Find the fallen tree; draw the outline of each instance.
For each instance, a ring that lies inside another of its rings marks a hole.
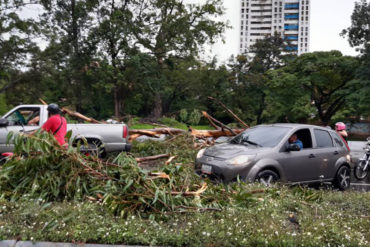
[[[26,137],[19,135],[14,137],[15,153],[3,166],[0,170],[0,197],[12,201],[17,201],[23,198],[41,200],[45,202],[66,201],[97,201],[103,204],[116,215],[125,215],[130,212],[141,214],[161,213],[175,211],[181,208],[181,212],[190,211],[221,210],[226,204],[231,205],[238,202],[240,196],[247,194],[243,188],[234,188],[229,196],[230,191],[223,191],[223,186],[208,184],[201,180],[194,174],[192,166],[184,164],[171,163],[175,157],[165,154],[147,157],[135,158],[125,153],[121,153],[112,161],[104,161],[94,156],[84,156],[71,146],[62,149],[56,142],[53,136],[45,132]],[[140,167],[139,163],[147,161],[162,159],[167,159],[163,167],[159,167],[156,171],[149,172]],[[192,157],[195,150],[191,146],[191,137],[185,136],[172,146],[185,147],[178,151],[182,154],[190,151]]]
[[[132,141],[136,139],[140,136],[147,136],[157,138],[162,134],[174,136],[176,135],[188,133],[195,138],[203,139],[206,138],[218,138],[222,136],[234,136],[244,131],[246,129],[232,129],[216,119],[209,115],[207,112],[203,111],[202,113],[204,117],[208,119],[209,123],[217,130],[198,130],[188,127],[187,131],[182,129],[174,128],[166,128],[144,129],[146,130],[140,129],[129,129],[129,136],[130,134],[129,140]]]

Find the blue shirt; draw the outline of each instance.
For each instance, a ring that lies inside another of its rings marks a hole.
[[[301,148],[299,149],[303,149],[303,143],[298,139],[294,142],[290,144],[296,144]]]

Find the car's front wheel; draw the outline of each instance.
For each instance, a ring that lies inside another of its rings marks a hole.
[[[278,181],[280,177],[279,176],[277,173],[271,170],[263,170],[259,172],[256,177],[256,181],[260,182],[261,183],[266,186],[270,186],[274,183]]]
[[[349,188],[350,187],[351,175],[351,171],[349,167],[345,166],[341,166],[338,170],[334,179],[333,182],[334,187],[335,187],[340,190],[343,191]]]

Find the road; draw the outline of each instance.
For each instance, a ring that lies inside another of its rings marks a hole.
[[[350,147],[351,151],[351,155],[354,163],[355,165],[357,163],[358,159],[362,157],[364,153],[363,147],[365,146],[366,142],[356,141],[349,141],[348,143]],[[353,173],[352,175],[351,188],[355,190],[364,191],[370,191],[370,173],[365,180],[361,181],[355,179]]]

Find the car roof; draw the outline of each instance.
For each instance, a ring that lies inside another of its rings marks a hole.
[[[335,131],[329,126],[326,127],[322,126],[306,124],[290,123],[274,123],[272,124],[268,124],[256,125],[259,126],[271,126],[282,127],[299,128],[313,128],[320,129],[328,131]]]

